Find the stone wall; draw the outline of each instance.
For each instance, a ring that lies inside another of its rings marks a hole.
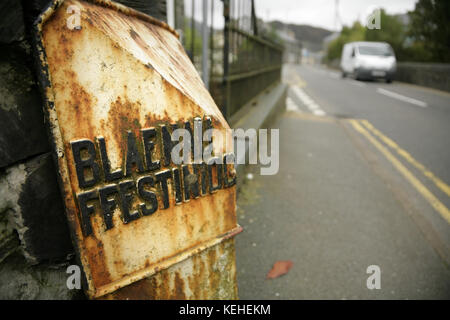
[[[5,0],[0,3],[0,31],[0,192],[0,299],[22,299],[45,298],[69,299],[80,296],[80,292],[74,292],[66,288],[66,266],[73,263],[73,249],[70,239],[62,201],[56,178],[56,173],[46,132],[42,108],[42,101],[35,75],[27,25],[45,4],[45,1],[29,1]]]
[[[398,63],[397,68],[396,80],[437,89],[450,92],[450,64],[428,63],[410,63],[406,62],[404,63]]]
[[[68,265],[76,263],[59,187],[57,182],[56,171],[48,138],[43,113],[42,100],[35,74],[34,61],[30,44],[30,26],[37,16],[48,4],[50,0],[1,0],[0,5],[0,91],[0,299],[67,299],[84,298],[84,294],[79,290],[69,290],[66,285],[67,275],[66,270]],[[165,0],[141,1],[124,1],[123,3],[165,20]]]

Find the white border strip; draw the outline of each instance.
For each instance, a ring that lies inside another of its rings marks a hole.
[[[379,93],[390,97],[396,99],[413,104],[424,108],[428,106],[425,102],[408,97],[404,96],[394,92],[381,88],[377,88],[377,92]]]
[[[315,101],[310,98],[302,89],[296,86],[292,86],[293,91],[306,107],[314,114],[320,116],[325,116],[326,114]]]

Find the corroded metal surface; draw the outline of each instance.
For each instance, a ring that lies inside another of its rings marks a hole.
[[[151,299],[178,300],[198,300],[213,299],[218,300],[222,299],[231,300],[237,299],[236,277],[234,239],[230,239],[215,246],[211,247],[192,257],[176,264],[167,269],[163,270],[152,276],[141,280],[102,297],[102,299],[141,300]]]
[[[175,164],[164,162],[162,128],[173,128],[174,123],[182,127],[195,118],[210,119],[211,126],[220,130],[229,128],[183,49],[175,32],[163,23],[125,7],[106,1],[68,1],[56,1],[42,16],[36,25],[37,41],[36,45],[42,70],[41,83],[44,90],[48,123],[58,164],[60,183],[63,190],[67,214],[77,251],[83,267],[87,292],[90,297],[99,297],[154,274],[229,238],[241,230],[236,221],[235,204],[235,186],[231,183],[216,191],[177,200]],[[80,28],[67,28],[67,20],[73,13],[68,6],[75,6],[80,9]],[[151,193],[157,196],[157,210],[145,213],[148,204]],[[149,149],[143,133],[154,129],[153,149]],[[217,185],[220,167],[216,166],[210,170],[211,183]],[[232,181],[234,169],[229,164],[223,178]],[[161,173],[168,173],[166,193],[162,181],[157,180]],[[144,176],[148,185],[139,190],[139,182]],[[159,166],[151,167],[151,159],[160,161]],[[217,143],[213,150],[227,152]],[[203,183],[204,176],[197,174],[198,184]],[[186,181],[181,173],[182,185]]]

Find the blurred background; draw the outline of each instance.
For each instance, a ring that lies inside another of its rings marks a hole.
[[[450,5],[448,1],[417,0],[382,1],[322,0],[318,1],[220,0],[168,1],[168,21],[181,35],[182,43],[216,102],[233,128],[274,128],[280,130],[279,153],[280,171],[274,176],[260,176],[258,166],[239,167],[238,219],[245,231],[236,240],[239,297],[246,299],[450,299],[450,214],[448,208],[450,204],[450,126]],[[375,265],[381,272],[381,289],[369,289],[370,268]],[[275,272],[276,279],[266,280]]]
[[[238,166],[237,218],[245,231],[236,237],[237,280],[240,299],[450,299],[450,56],[450,0],[434,0],[117,0],[124,4],[166,22],[178,31],[183,46],[212,96],[232,128],[278,130],[279,138],[273,142],[272,160],[280,159],[276,175],[260,175],[262,164]],[[66,288],[66,265],[76,263],[67,225],[45,126],[42,103],[33,63],[31,25],[50,0],[2,0],[0,4],[0,131],[0,299],[84,299],[84,293]]]
[[[294,63],[306,65],[324,65],[330,68],[339,69],[342,50],[345,43],[356,41],[367,41],[386,42],[393,48],[398,64],[396,78],[401,81],[416,83],[448,90],[448,66],[436,65],[436,63],[448,63],[450,59],[448,21],[449,8],[445,1],[417,1],[413,0],[391,1],[364,1],[324,0],[311,2],[305,1],[296,2],[287,0],[274,1],[264,0],[212,0],[208,1],[196,0],[168,0],[168,21],[181,35],[182,43],[211,92],[216,102],[229,118],[244,104],[270,84],[279,79],[282,63]],[[373,13],[379,14],[377,18],[382,27],[370,29],[365,26]],[[433,83],[431,78],[441,77]]]

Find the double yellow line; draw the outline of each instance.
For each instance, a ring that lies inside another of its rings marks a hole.
[[[377,137],[413,166],[419,170],[423,175],[429,179],[441,190],[448,196],[450,196],[450,187],[443,181],[437,177],[421,163],[416,160],[406,151],[401,148],[391,139],[384,135],[378,130],[367,120],[362,120],[350,119],[349,121],[355,130],[361,134],[377,149],[383,154],[386,158],[428,202],[450,225],[450,212],[448,208],[431,193],[427,187],[426,187],[382,144],[374,137]]]

